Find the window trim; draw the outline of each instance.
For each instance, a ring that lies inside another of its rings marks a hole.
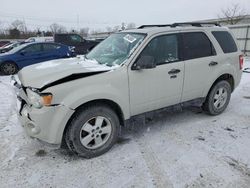
[[[61,48],[62,46],[58,44],[54,43],[43,43],[42,46],[42,51],[45,52],[51,51],[55,51]],[[45,50],[44,46],[45,48],[45,44],[46,45],[59,46],[59,48],[54,48],[49,50]]]
[[[139,54],[135,59],[135,60],[131,66],[131,70],[135,70],[133,68],[140,57],[145,48],[146,48],[151,41],[158,37],[168,36],[175,35],[177,36],[178,48],[179,60],[174,61],[170,62],[163,63],[161,64],[157,64],[156,67],[163,65],[170,64],[183,61],[183,53],[181,45],[182,45],[182,40],[181,33],[177,32],[175,33],[166,33],[155,36],[148,41],[145,45],[143,49],[141,50]]]
[[[213,42],[212,41],[207,34],[203,31],[191,31],[189,32],[181,32],[181,48],[183,60],[184,61],[192,60],[197,59],[211,57],[213,57],[217,55],[216,47],[215,49]],[[184,34],[188,34],[186,33],[201,33],[205,35],[205,36],[210,42],[212,49],[211,49],[213,54],[209,56],[200,57],[196,58],[187,58],[185,53],[184,40]]]

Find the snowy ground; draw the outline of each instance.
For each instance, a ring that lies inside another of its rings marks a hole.
[[[143,125],[139,123],[123,130],[123,139],[107,153],[97,158],[88,160],[79,158],[71,154],[66,150],[50,148],[33,139],[28,138],[24,133],[17,120],[15,108],[15,96],[9,84],[9,77],[0,77],[0,183],[0,187],[116,187],[184,187],[222,187],[230,188],[241,187],[250,188],[250,78],[250,73],[244,73],[240,85],[233,94],[227,110],[220,116],[212,117],[193,109],[186,109],[181,112],[174,112],[161,114],[152,121]],[[250,61],[245,65],[250,67]]]

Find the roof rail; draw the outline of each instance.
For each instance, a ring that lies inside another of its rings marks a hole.
[[[171,28],[172,27],[182,26],[185,25],[189,25],[197,27],[202,27],[202,25],[209,25],[222,26],[217,22],[185,22],[181,23],[176,23],[172,24]]]
[[[143,25],[137,28],[140,29],[151,27],[170,27],[173,25],[171,24],[167,24],[163,25]]]
[[[217,22],[184,22],[180,23],[167,24],[159,25],[143,25],[137,28],[140,29],[151,27],[175,27],[179,26],[188,25],[196,27],[202,27],[202,25],[213,25],[218,26],[220,27],[221,25]]]

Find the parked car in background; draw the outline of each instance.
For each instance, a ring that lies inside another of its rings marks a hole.
[[[0,43],[0,47],[4,47],[3,46],[10,43],[10,41],[6,40],[1,40]]]
[[[89,40],[83,39],[80,35],[76,34],[55,34],[54,36],[54,40],[55,42],[75,47],[75,50],[76,54],[85,54],[87,53],[95,47],[100,41]]]
[[[54,38],[52,37],[31,37],[27,39],[26,38],[25,42],[54,42]]]
[[[75,56],[74,49],[71,47],[62,44],[54,43],[28,43],[19,46],[6,53],[2,54],[0,54],[0,71],[5,75],[9,75],[17,73],[19,70],[26,66],[37,63],[50,60]]]
[[[7,45],[2,46],[4,47],[0,47],[0,53],[4,53],[9,51],[13,49],[14,48],[26,43],[27,42],[13,42],[11,43],[10,43]]]

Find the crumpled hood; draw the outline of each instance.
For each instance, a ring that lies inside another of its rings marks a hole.
[[[102,65],[97,62],[93,60],[88,60],[83,57],[85,56],[77,56],[79,57],[62,59],[53,60],[28,66],[19,71],[18,75],[19,79],[24,87],[31,87],[35,88],[40,89],[48,85],[57,81],[62,80],[71,76],[78,75],[79,79],[81,77],[85,77],[83,73],[86,73],[86,75],[90,75],[90,73],[96,74],[102,72],[109,71],[119,67],[120,66],[114,66],[110,67],[105,65]]]

